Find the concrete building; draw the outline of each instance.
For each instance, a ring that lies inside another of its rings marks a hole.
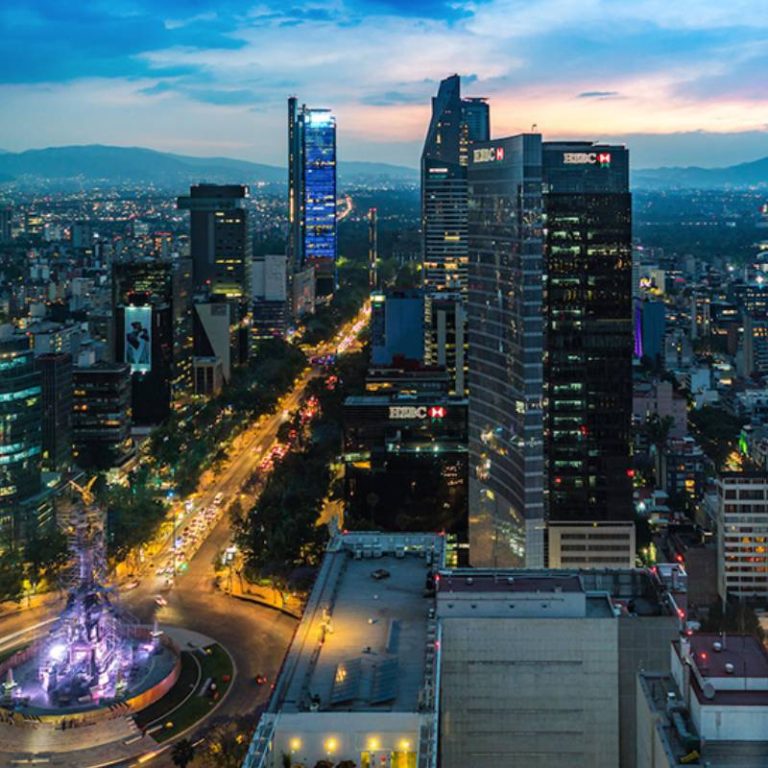
[[[684,581],[671,590],[655,572],[625,569],[580,571],[449,569],[443,566],[453,556],[442,534],[347,532],[331,539],[307,606],[249,750],[244,768],[279,768],[284,764],[312,766],[324,759],[337,766],[347,760],[362,768],[478,768],[485,766],[596,768],[635,768],[637,677],[641,669],[670,670],[669,644],[679,636],[684,616]]]
[[[634,768],[636,678],[638,670],[660,664],[669,669],[668,644],[680,632],[679,604],[653,573],[629,570],[535,571],[477,570],[442,571],[437,578],[437,611],[440,639],[440,744],[441,768],[467,768],[471,766],[504,766],[588,768]]]
[[[285,755],[295,764],[310,766],[325,758],[335,764],[348,759],[361,768],[388,766],[399,768],[425,768],[436,765],[440,637],[434,609],[433,570],[442,566],[445,553],[443,536],[432,534],[351,533],[334,537],[328,548],[312,592],[277,681],[266,712],[262,716],[244,763],[245,768],[281,768]]]
[[[671,644],[671,674],[644,672],[639,675],[637,710],[637,768],[671,768],[686,765],[702,765],[711,768],[757,768],[768,765],[768,653],[755,637],[738,635],[697,634]]]
[[[718,479],[718,531],[719,593],[724,600],[728,594],[739,598],[750,597],[768,598],[768,476],[764,473],[722,473]]]

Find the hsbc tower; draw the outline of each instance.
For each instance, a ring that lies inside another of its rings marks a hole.
[[[496,567],[631,567],[635,558],[629,432],[631,417],[631,201],[628,185],[628,150],[624,147],[578,142],[543,142],[537,133],[475,144],[469,158],[468,179],[469,491],[470,517],[470,557],[473,565]]]

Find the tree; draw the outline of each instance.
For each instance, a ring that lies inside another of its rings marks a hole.
[[[27,566],[26,571],[28,579],[32,586],[34,592],[43,576],[47,576],[50,581],[54,580],[64,565],[68,562],[70,555],[66,536],[57,528],[42,534],[36,533],[27,540],[24,552],[24,557]]]
[[[6,549],[0,557],[0,601],[10,601],[17,602],[21,599],[23,591],[23,564],[21,559],[16,551],[12,549]]]
[[[180,768],[184,768],[191,763],[195,756],[195,749],[191,742],[185,738],[175,743],[171,750],[171,758],[173,763]]]

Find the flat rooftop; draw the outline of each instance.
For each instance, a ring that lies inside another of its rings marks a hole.
[[[280,710],[284,713],[313,711],[388,712],[417,712],[425,677],[427,657],[434,652],[434,619],[430,616],[435,594],[426,591],[427,575],[441,565],[443,537],[433,534],[350,534],[336,537],[325,556],[321,570],[277,684]]]
[[[768,653],[763,646],[755,637],[746,635],[722,635],[715,633],[696,633],[689,638],[691,653],[698,670],[703,677],[768,678]],[[726,664],[733,664],[733,672],[727,672]],[[720,643],[721,651],[714,650],[715,643]]]

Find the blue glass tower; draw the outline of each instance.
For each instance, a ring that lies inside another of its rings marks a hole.
[[[335,265],[337,250],[336,221],[336,120],[329,109],[310,109],[305,105],[298,107],[294,97],[289,99],[289,218],[290,222],[289,257],[293,271],[300,271],[309,266],[315,267],[319,283],[332,291],[335,280]]]

